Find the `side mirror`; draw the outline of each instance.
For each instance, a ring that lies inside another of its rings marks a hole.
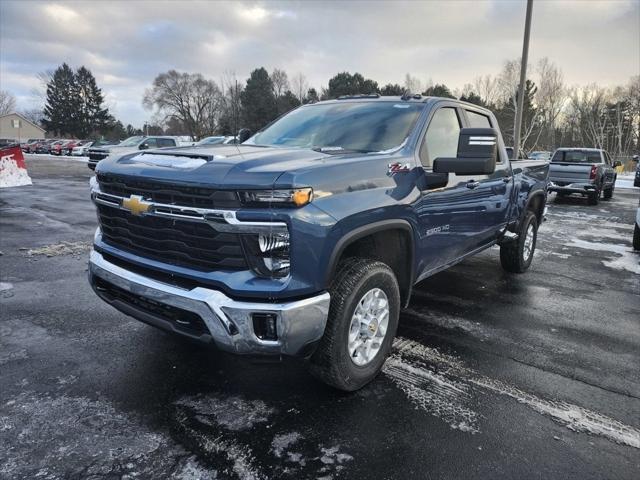
[[[142,150],[148,149],[149,147],[148,143],[142,143],[141,145],[140,143],[139,149]]]
[[[618,160],[616,160],[615,162],[614,160],[613,167],[615,168],[620,167],[622,166],[622,162]]]
[[[481,175],[490,174],[495,171],[497,156],[497,145],[498,133],[495,129],[489,128],[463,128],[460,133],[456,158],[436,158],[433,163],[433,173],[454,173],[460,175]]]
[[[248,139],[252,136],[252,134],[251,130],[244,128],[239,130],[237,138],[237,143],[240,144],[247,140]]]

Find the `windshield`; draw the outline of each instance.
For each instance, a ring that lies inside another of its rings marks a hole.
[[[556,151],[551,162],[587,163],[602,163],[600,152],[596,151]]]
[[[375,152],[387,150],[400,146],[409,135],[424,105],[401,102],[351,102],[310,105],[301,107],[289,113],[247,141],[246,144],[310,148],[331,153],[339,153],[344,151]]]
[[[139,143],[144,137],[142,136],[134,136],[128,138],[120,143],[118,146],[127,147],[137,146]]]
[[[209,137],[205,138],[197,143],[197,145],[209,145],[218,144],[222,143],[225,139],[225,137],[223,136],[215,136],[213,137]]]

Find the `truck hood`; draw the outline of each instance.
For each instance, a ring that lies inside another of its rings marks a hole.
[[[187,183],[210,187],[235,188],[272,188],[277,179],[285,172],[292,174],[288,178],[295,178],[296,174],[337,162],[344,163],[358,158],[363,159],[364,154],[332,155],[308,149],[295,148],[263,147],[247,145],[220,145],[203,148],[190,147],[149,150],[122,155],[116,150],[111,149],[111,156],[99,163],[96,170],[98,174],[112,174],[151,178],[162,181]]]

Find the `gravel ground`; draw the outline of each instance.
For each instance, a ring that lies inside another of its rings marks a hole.
[[[500,269],[498,249],[489,250],[419,284],[408,309],[403,312],[393,352],[382,373],[371,385],[354,394],[337,393],[310,378],[299,360],[265,363],[196,347],[126,317],[97,299],[87,284],[87,252],[97,222],[88,195],[89,169],[78,161],[27,158],[34,186],[0,189],[0,479],[108,479],[159,478],[192,479],[555,478],[637,478],[640,460],[640,256],[630,248],[639,189],[617,189],[613,199],[590,207],[581,198],[550,199],[548,221],[542,225],[534,264],[525,275],[508,275]]]

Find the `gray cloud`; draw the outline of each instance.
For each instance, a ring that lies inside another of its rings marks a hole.
[[[94,72],[117,118],[139,125],[151,115],[141,107],[141,96],[157,73],[173,68],[183,71],[198,72],[217,80],[226,72],[233,71],[243,80],[254,67],[282,68],[291,74],[302,71],[316,88],[326,84],[331,76],[340,71],[358,71],[382,83],[402,81],[407,71],[425,81],[443,82],[452,87],[460,87],[478,75],[498,73],[504,60],[520,56],[525,3],[520,1],[306,2],[269,2],[251,3],[227,2],[91,1],[33,2],[2,0],[0,7],[0,86],[15,93],[21,107],[30,107],[32,89],[37,86],[36,72],[52,69],[64,61],[75,67],[83,64]],[[636,0],[614,1],[537,1],[534,5],[531,51],[533,61],[546,55],[562,67],[568,84],[599,83],[609,85],[625,83],[630,76],[640,74],[640,3]]]

